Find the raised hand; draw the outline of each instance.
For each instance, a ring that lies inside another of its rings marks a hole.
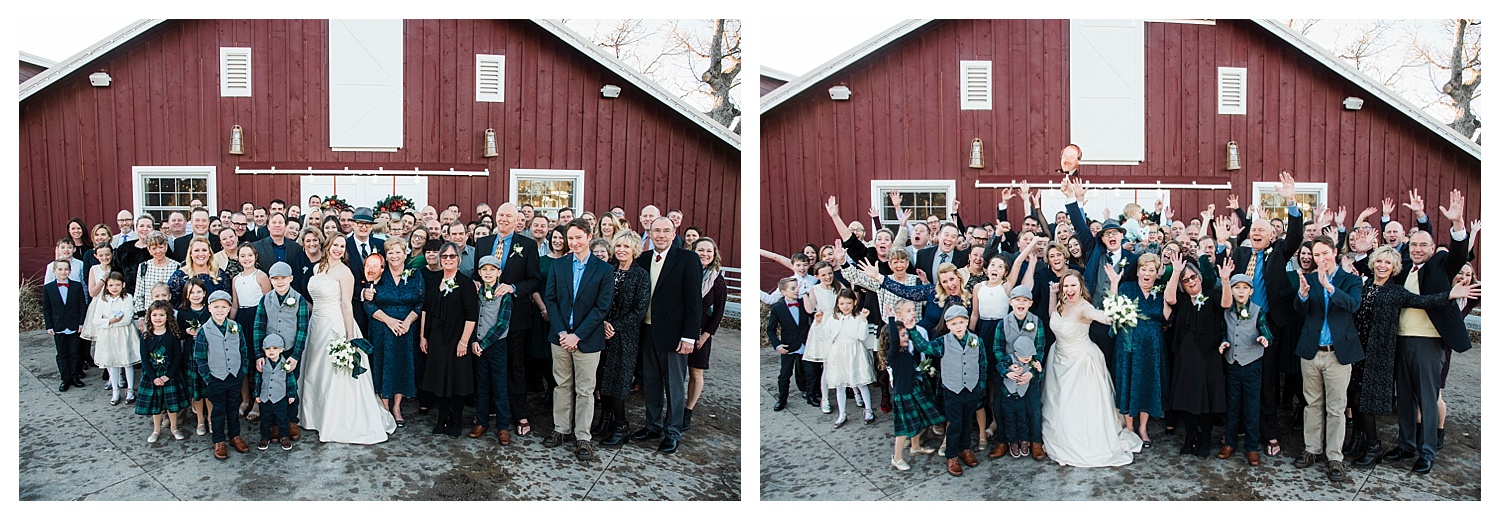
[[[865,275],[873,279],[879,280],[883,277],[877,266],[871,263],[866,259],[860,259],[858,266]]]
[[[835,218],[839,218],[839,206],[836,200],[836,196],[830,196],[827,203],[825,204],[825,208],[830,216]]]
[[[1032,193],[1031,196],[1032,206],[1036,208],[1040,208],[1041,204],[1040,205],[1041,193],[1042,192],[1038,191]]]
[[[1103,264],[1107,278],[1111,282],[1112,286],[1117,286],[1122,276],[1122,274],[1117,270],[1113,264]]]
[[[1330,279],[1338,268],[1336,264],[1326,270],[1321,266],[1317,266],[1316,270],[1318,274],[1317,278],[1325,291],[1330,291],[1334,290]]]
[[[1382,217],[1387,219],[1396,207],[1394,200],[1389,197],[1382,199],[1381,209]]]
[[[1475,219],[1470,224],[1471,232],[1475,237],[1481,230],[1481,219]],[[1472,243],[1473,238],[1471,238]]]
[[[1019,188],[1019,196],[1025,200],[1030,200],[1031,192],[1028,181],[1022,181]]]
[[[1305,274],[1301,272],[1299,267],[1298,275],[1299,285],[1299,294],[1302,299],[1306,299],[1310,294],[1310,286],[1307,281]]]
[[[876,207],[872,205],[867,211],[867,215],[873,219],[878,219],[880,215],[879,211]]]
[[[1175,213],[1170,205],[1166,206],[1163,206],[1159,211],[1163,222],[1171,221]]]
[[[1014,189],[1009,187],[1002,189],[1001,194],[1000,200],[999,204],[1004,204],[1014,196]]]
[[[1375,247],[1376,239],[1373,227],[1356,230],[1351,238],[1351,249],[1357,252],[1363,253],[1368,252]]]
[[[903,226],[909,220],[912,214],[912,210],[906,209],[897,209],[896,214],[897,212],[898,220]]]
[[[1286,171],[1282,171],[1280,175],[1280,180],[1281,184],[1277,187],[1277,193],[1285,199],[1289,205],[1295,202],[1296,190],[1296,184],[1292,174]]]
[[[1404,204],[1405,207],[1412,211],[1415,217],[1419,219],[1425,216],[1425,200],[1418,194],[1417,190],[1413,189],[1409,191],[1409,202]]]
[[[1234,210],[1239,209],[1239,199],[1237,195],[1232,194],[1228,196],[1226,208],[1230,210]]]
[[[1244,229],[1238,218],[1231,216],[1226,216],[1227,226],[1229,234],[1228,237],[1237,237],[1241,232]]]
[[[903,197],[899,192],[895,191],[891,191],[889,194],[889,198],[891,201],[893,206],[899,210],[901,202],[903,201]]]
[[[1216,211],[1216,204],[1210,203],[1202,213],[1205,221],[1211,220],[1214,215]]]
[[[1223,264],[1218,267],[1218,273],[1221,280],[1225,280],[1225,285],[1228,285],[1227,281],[1233,274],[1235,266],[1233,259],[1229,259]]]
[[[847,252],[845,248],[842,246],[842,242],[835,241],[833,245],[833,258],[836,269],[841,268],[845,265]]]
[[[950,213],[958,213],[961,201],[954,199],[951,204],[952,208]]]
[[[1439,209],[1443,216],[1453,223],[1455,229],[1463,229],[1464,223],[1463,216],[1464,202],[1464,195],[1458,189],[1454,189],[1450,194],[1450,200],[1448,206],[1440,206]]]
[[[1480,283],[1476,283],[1469,285],[1455,284],[1450,291],[1450,299],[1459,299],[1463,298],[1472,299],[1476,299],[1481,297]]]
[[[1374,206],[1368,207],[1361,211],[1355,221],[1354,221],[1356,225],[1361,222],[1365,222],[1370,216],[1374,214],[1377,210]]]
[[[1344,226],[1347,215],[1347,210],[1345,206],[1340,206],[1335,214],[1334,221],[1339,228],[1343,228]]]

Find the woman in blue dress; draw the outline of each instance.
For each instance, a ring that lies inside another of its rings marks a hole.
[[[1164,417],[1163,401],[1166,368],[1163,329],[1165,323],[1161,288],[1156,285],[1162,264],[1158,255],[1147,253],[1138,258],[1138,281],[1121,283],[1114,276],[1110,279],[1118,286],[1115,293],[1131,299],[1136,303],[1140,318],[1135,327],[1120,329],[1117,339],[1117,352],[1113,372],[1116,391],[1116,406],[1123,416],[1126,428],[1139,433],[1144,447],[1150,447],[1151,442],[1147,432],[1147,424],[1150,417]],[[1134,419],[1138,414],[1140,421],[1137,429]]]
[[[420,317],[425,287],[422,277],[412,268],[404,268],[408,256],[406,240],[391,236],[385,243],[385,265],[396,267],[384,270],[379,281],[373,288],[365,290],[365,309],[370,318],[370,339],[374,348],[373,365],[375,385],[385,407],[392,412],[398,426],[405,426],[400,409],[402,397],[416,394],[414,364],[417,333],[411,329]]]

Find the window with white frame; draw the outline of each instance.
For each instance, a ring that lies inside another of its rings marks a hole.
[[[519,207],[529,204],[539,213],[551,213],[563,208],[572,208],[579,214],[583,206],[584,170],[552,170],[512,169],[510,173],[509,200]]]
[[[192,200],[197,199],[213,212],[217,206],[215,184],[215,166],[133,167],[133,191],[136,215],[148,214],[162,223],[172,211],[188,212]]]
[[[1286,218],[1288,203],[1278,192],[1281,183],[1273,182],[1254,182],[1252,187],[1255,195],[1255,200],[1266,210],[1267,218]],[[1313,209],[1326,202],[1328,185],[1324,183],[1309,183],[1299,182],[1296,186],[1296,202],[1299,206],[1305,219],[1311,220]]]
[[[901,208],[912,212],[911,221],[922,221],[933,215],[946,219],[956,192],[956,181],[928,180],[871,180],[871,200],[879,206],[881,225],[893,228],[899,223],[899,217],[891,203],[890,192],[899,193],[902,197]],[[846,210],[841,210],[846,215],[856,214]],[[864,215],[866,211],[859,211],[858,214]]]

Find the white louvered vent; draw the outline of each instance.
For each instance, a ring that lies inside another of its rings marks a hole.
[[[991,110],[993,97],[992,88],[992,61],[960,61],[961,75],[960,79],[961,91],[961,110]]]
[[[477,54],[476,59],[476,102],[504,102],[504,73],[505,55],[498,55]]]
[[[1246,114],[1246,103],[1247,69],[1242,67],[1218,67],[1218,114]]]
[[[247,47],[220,47],[220,53],[221,61],[220,65],[221,97],[251,97],[251,49]]]

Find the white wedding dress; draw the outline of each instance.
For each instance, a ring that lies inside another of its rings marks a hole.
[[[1124,429],[1123,420],[1115,409],[1114,390],[1105,367],[1105,359],[1101,351],[1089,338],[1090,323],[1080,321],[1079,314],[1100,312],[1085,302],[1062,317],[1053,311],[1051,325],[1058,339],[1046,360],[1042,399],[1042,430],[1046,450],[1055,461],[1062,465],[1085,467],[1121,466],[1133,462],[1133,453],[1141,451],[1142,442],[1136,433]]]
[[[374,393],[369,358],[366,354],[360,352],[361,364],[367,371],[355,379],[345,369],[333,367],[327,347],[335,337],[345,333],[345,320],[352,320],[351,298],[353,278],[346,266],[334,265],[335,273],[314,275],[309,281],[307,288],[312,301],[312,309],[299,387],[301,392],[300,424],[302,428],[316,431],[320,441],[356,444],[383,443],[396,428],[393,416],[383,408],[378,396]],[[348,291],[342,289],[336,274],[344,274],[351,285]],[[357,327],[351,327],[357,339],[360,333]]]

